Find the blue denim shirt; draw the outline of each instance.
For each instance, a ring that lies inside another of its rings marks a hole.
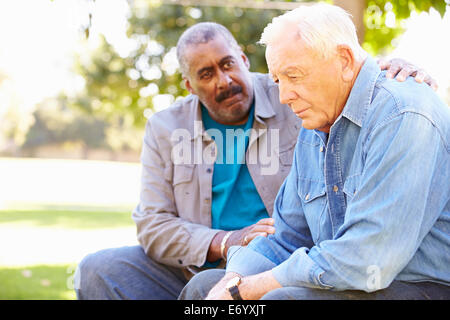
[[[272,269],[272,274],[282,286],[302,286],[338,290],[362,290],[369,292],[388,287],[393,280],[414,281],[433,281],[450,285],[450,110],[426,84],[419,84],[411,77],[404,83],[386,79],[373,59],[368,57],[357,78],[343,111],[332,126],[329,134],[314,130],[300,129],[292,167],[275,200],[274,213],[276,233],[267,237],[257,237],[246,247],[233,247],[229,249],[227,270],[246,276]]]

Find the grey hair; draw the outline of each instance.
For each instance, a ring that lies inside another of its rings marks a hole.
[[[177,53],[177,57],[182,75],[187,77],[189,68],[185,59],[184,53],[188,46],[195,45],[203,43],[207,43],[215,38],[219,35],[234,49],[238,52],[242,51],[236,40],[228,29],[222,25],[212,22],[202,22],[194,25],[187,29],[180,37],[178,41],[176,49]]]
[[[367,54],[359,45],[355,27],[348,13],[340,7],[324,3],[319,3],[308,6],[301,6],[282,15],[274,18],[265,28],[260,39],[259,43],[268,46],[276,39],[283,37],[283,32],[287,32],[284,26],[292,22],[298,28],[292,31],[297,33],[310,48],[314,48],[326,58],[334,54],[335,50],[338,45],[345,44],[351,48],[358,60],[362,60],[366,58]]]

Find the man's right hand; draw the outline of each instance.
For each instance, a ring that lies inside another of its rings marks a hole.
[[[225,246],[224,255],[226,256],[228,249],[232,246],[245,246],[253,239],[258,236],[263,236],[265,237],[269,234],[275,234],[274,222],[274,218],[264,218],[259,221],[255,224],[249,226],[239,230],[235,230],[226,241]],[[221,231],[214,237],[210,245],[207,257],[207,261],[212,262],[216,261],[221,258],[221,252],[220,247],[223,239],[227,232],[228,231]]]
[[[257,236],[262,236],[266,237],[269,234],[275,234],[274,219],[272,218],[265,218],[260,220],[255,224],[249,226],[240,230],[235,230],[228,240],[226,244],[226,249],[234,245],[245,246]]]

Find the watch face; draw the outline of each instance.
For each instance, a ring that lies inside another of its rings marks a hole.
[[[228,289],[235,286],[239,285],[239,284],[241,280],[239,277],[235,277],[231,279],[230,279],[227,284],[226,287]]]

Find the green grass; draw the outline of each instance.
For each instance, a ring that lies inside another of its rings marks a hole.
[[[77,211],[78,208],[70,207],[66,210],[59,207],[57,208],[44,209],[40,208],[21,210],[0,210],[0,229],[16,232],[22,234],[29,230],[43,233],[48,232],[49,228],[60,230],[70,230],[73,238],[74,231],[80,231],[80,237],[87,231],[94,232],[101,229],[111,229],[135,226],[131,216],[131,211],[118,212],[97,210],[97,208],[85,208],[81,211]],[[0,300],[47,300],[76,299],[71,283],[76,265],[72,264],[51,265],[51,261],[47,264],[41,261],[32,265],[21,266],[7,265],[0,265]],[[14,241],[29,241],[18,236],[17,239],[12,239],[8,246],[14,246]]]
[[[0,211],[0,225],[3,223],[14,223],[30,225],[38,227],[56,227],[72,229],[87,229],[110,228],[133,226],[134,224],[131,218],[131,212],[111,212],[85,211],[63,210],[59,209],[57,210],[8,210]]]
[[[68,265],[64,265],[52,266],[43,265],[17,268],[4,268],[0,269],[0,299],[5,300],[72,300],[77,298],[73,289],[73,274],[75,267]]]

